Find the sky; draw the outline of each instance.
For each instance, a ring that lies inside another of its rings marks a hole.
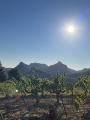
[[[3,66],[6,67],[14,67],[19,64],[22,60],[25,64],[35,63],[34,62],[40,63],[44,63],[48,65],[56,64],[59,60],[60,61],[65,64],[70,68],[77,70],[79,70],[85,68],[90,68],[90,0],[0,0],[0,60]],[[69,33],[67,30],[67,25],[74,25],[75,29],[74,33]]]

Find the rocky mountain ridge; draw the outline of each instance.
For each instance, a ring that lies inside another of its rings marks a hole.
[[[74,74],[88,72],[86,71],[90,70],[89,68],[86,68],[82,70],[77,71],[70,68],[66,65],[59,61],[58,62],[58,63],[48,66],[49,65],[38,63],[32,63],[28,65],[22,62],[19,63],[16,67],[16,68],[20,70],[20,72],[24,75],[29,75],[27,74],[31,73],[31,72],[33,68],[35,72],[36,70],[38,74],[39,73],[40,75],[40,70],[44,75],[44,73],[48,75],[54,75],[58,72],[61,74],[66,73],[68,75]],[[10,70],[10,68],[8,69],[9,68],[5,68],[6,71]]]

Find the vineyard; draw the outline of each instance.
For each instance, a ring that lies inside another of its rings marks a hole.
[[[89,98],[90,92],[90,76],[82,75],[77,78],[77,80],[76,84],[70,83],[65,83],[66,78],[67,78],[65,74],[61,75],[58,72],[56,76],[52,76],[52,80],[51,81],[47,79],[48,78],[43,79],[36,75],[36,77],[33,72],[32,74],[26,77],[25,76],[21,76],[20,80],[13,78],[0,83],[0,97],[1,95],[0,101],[0,105],[1,119],[8,120],[53,120],[90,120],[90,96]],[[52,118],[50,118],[50,110],[53,110],[55,114],[56,115]],[[51,108],[49,107],[52,106]]]

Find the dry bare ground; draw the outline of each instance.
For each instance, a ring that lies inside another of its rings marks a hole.
[[[31,96],[24,97],[25,99],[26,106],[21,98],[20,102],[15,102],[15,98],[10,98],[9,100],[5,99],[0,99],[0,111],[1,111],[3,115],[5,120],[41,120],[44,118],[41,116],[45,115],[44,116],[50,113],[48,111],[49,105],[53,104],[52,105],[56,106],[56,100],[55,96],[51,95],[48,95],[44,96],[44,98],[40,98],[40,101],[38,105],[36,104],[36,100]],[[65,120],[69,119],[67,120],[90,120],[90,103],[89,98],[88,96],[88,101],[85,105],[81,105],[79,109],[79,112],[76,111],[74,103],[72,102],[72,98],[69,96],[64,96],[63,99],[64,104],[66,109],[67,115],[67,119],[66,118],[66,117],[63,107],[61,100],[60,103],[57,107],[57,115],[59,116],[59,120]]]

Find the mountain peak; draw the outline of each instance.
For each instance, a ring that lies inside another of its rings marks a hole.
[[[28,66],[28,64],[26,64],[22,62],[21,62],[16,66]]]
[[[60,61],[58,61],[58,64],[64,64]]]
[[[19,69],[22,74],[23,74],[28,71],[29,71],[29,66],[26,64],[22,62],[21,62],[15,67]]]
[[[66,66],[66,65],[59,61],[57,61],[59,62],[55,64],[61,66],[63,65],[64,66]]]
[[[63,63],[59,61],[55,64],[53,65],[55,66],[60,67],[64,66],[62,67],[67,67],[67,65],[63,64]],[[53,66],[52,64],[51,66]]]
[[[24,65],[26,63],[20,62],[19,65]]]

